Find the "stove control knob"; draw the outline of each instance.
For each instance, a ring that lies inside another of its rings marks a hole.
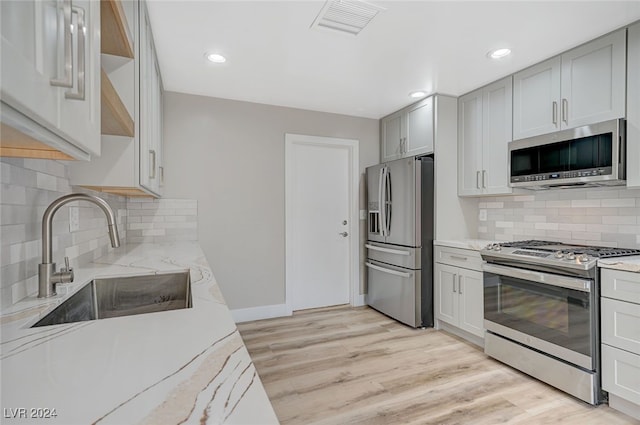
[[[485,249],[490,250],[494,249],[493,248],[493,244],[490,243],[486,245]]]
[[[554,257],[558,259],[560,259],[564,257],[564,253],[561,251],[557,251],[556,253],[555,251]]]
[[[495,251],[501,251],[502,248],[501,245],[496,244],[496,246],[494,248]]]
[[[584,263],[588,261],[589,259],[588,255],[586,254],[582,254],[577,257],[579,258],[577,258],[580,263]]]
[[[568,260],[574,260],[576,257],[576,255],[572,252],[568,253],[567,253],[565,257]]]

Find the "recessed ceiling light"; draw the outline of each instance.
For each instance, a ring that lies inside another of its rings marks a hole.
[[[208,53],[204,56],[211,62],[216,63],[222,63],[226,62],[226,58],[222,55],[215,53]]]
[[[490,51],[488,54],[489,57],[495,59],[499,59],[508,56],[511,52],[511,50],[507,48],[500,48]]]
[[[409,96],[412,98],[420,98],[426,96],[427,93],[423,91],[414,91],[409,94]]]

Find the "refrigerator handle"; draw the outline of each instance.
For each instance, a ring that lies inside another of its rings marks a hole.
[[[386,236],[389,236],[391,223],[390,217],[392,213],[391,208],[392,210],[391,189],[391,181],[390,174],[387,168],[385,166],[385,212]]]
[[[411,273],[398,271],[378,266],[373,264],[369,262],[366,262],[365,265],[369,268],[382,272],[393,275],[405,278],[409,278],[411,277]]]
[[[378,190],[378,205],[379,213],[378,215],[380,223],[380,236],[385,237],[385,229],[384,212],[383,195],[384,197],[383,185],[384,173],[385,167],[381,167],[379,175]]]

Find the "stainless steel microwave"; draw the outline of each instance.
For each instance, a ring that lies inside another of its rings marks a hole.
[[[624,185],[626,177],[625,157],[626,145],[625,130],[626,122],[623,118],[600,123],[514,141],[509,143],[509,165],[511,186],[532,189]]]

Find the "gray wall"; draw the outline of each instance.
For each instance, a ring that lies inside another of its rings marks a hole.
[[[165,95],[165,196],[172,198],[192,198],[198,201],[199,240],[230,308],[235,309],[281,304],[285,303],[285,189],[284,139],[285,133],[355,139],[359,140],[360,168],[363,174],[366,167],[379,162],[379,125],[377,120],[168,92]],[[365,209],[364,175],[360,176],[360,208]],[[366,236],[361,220],[361,241]],[[361,290],[363,276],[361,271]]]

